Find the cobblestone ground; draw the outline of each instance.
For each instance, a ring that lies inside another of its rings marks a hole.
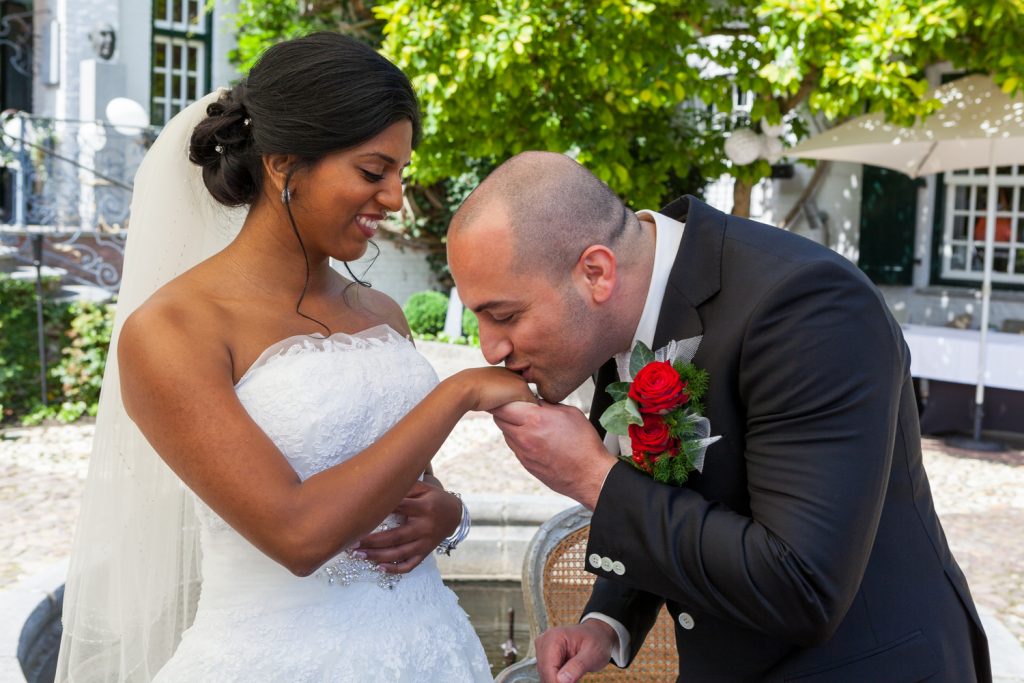
[[[925,462],[938,512],[954,555],[966,575],[976,602],[996,613],[1011,632],[1024,644],[1024,450],[1011,450],[1001,453],[981,453],[951,448],[939,441],[925,440]]]
[[[0,432],[0,590],[18,580],[36,573],[69,554],[82,491],[94,427],[91,423],[77,425],[8,429]]]
[[[925,440],[925,461],[937,508],[954,553],[967,576],[977,602],[995,612],[1020,641],[1024,643],[1024,517],[1024,451],[985,454],[952,449],[935,440]],[[0,433],[0,589],[69,555],[93,430],[92,424],[9,429]],[[434,460],[435,471],[448,488],[462,492],[543,494],[547,490],[522,470],[488,417],[474,417],[461,422]]]

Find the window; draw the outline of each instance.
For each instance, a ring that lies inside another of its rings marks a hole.
[[[206,93],[209,69],[210,35],[209,17],[204,13],[203,0],[153,0],[153,36],[151,74],[151,122],[155,125],[164,125],[174,115]]]
[[[860,228],[858,265],[873,282],[880,285],[911,285],[913,281],[914,251],[917,209],[917,184],[904,174],[892,170],[864,164],[863,168],[860,213]]]
[[[941,259],[943,278],[981,281],[983,276],[988,190],[988,168],[945,173],[946,191]],[[997,283],[1024,284],[1024,166],[997,168],[996,193],[997,199],[992,282]]]

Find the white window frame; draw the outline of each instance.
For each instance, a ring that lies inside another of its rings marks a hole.
[[[195,35],[206,34],[206,26],[204,8],[204,0],[166,0],[164,17],[157,17],[154,12],[153,21],[154,28],[177,33]]]
[[[163,125],[178,112],[206,93],[208,66],[207,18],[205,13],[203,0],[166,0],[165,16],[153,16],[153,33],[151,63],[151,117],[154,124]],[[163,76],[163,88],[160,93],[155,90],[155,76],[159,74]],[[195,50],[194,68],[189,68],[189,50]],[[180,50],[181,59],[176,69],[173,57],[176,50]],[[164,55],[163,66],[157,66],[158,51]],[[195,86],[190,96],[189,87],[192,82]],[[174,88],[174,79],[178,78],[178,87]],[[160,118],[154,115],[160,111]]]
[[[986,213],[986,202],[978,199],[987,193],[988,169],[975,169],[966,171],[944,173],[945,203],[941,257],[941,278],[951,280],[982,281],[985,243],[983,235],[977,232],[983,229]],[[1024,164],[997,170],[996,193],[1005,193],[1010,204],[1004,208],[997,207],[996,218],[997,229],[992,278],[993,283],[1024,285]],[[1004,219],[1009,219],[1010,232],[1008,240],[999,240],[999,226]],[[966,197],[966,206],[957,207],[958,194]],[[1001,267],[1002,254],[1006,254],[1006,267]]]

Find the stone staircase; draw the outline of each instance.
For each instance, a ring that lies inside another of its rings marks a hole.
[[[44,288],[46,298],[57,300],[80,300],[84,299],[99,302],[108,301],[112,295],[109,291],[97,286],[85,285],[69,281],[67,269],[59,267],[45,265],[45,255],[44,264],[40,271],[45,283]],[[34,282],[37,276],[35,267],[18,259],[19,248],[0,243],[0,276],[8,276],[15,280]]]

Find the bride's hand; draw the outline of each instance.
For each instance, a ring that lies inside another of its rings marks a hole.
[[[484,367],[462,370],[453,376],[454,380],[464,382],[470,395],[469,410],[489,411],[514,401],[525,401],[536,404],[538,400],[524,379],[518,374],[500,367]]]
[[[402,574],[411,571],[433,552],[443,539],[450,535],[458,525],[461,517],[461,503],[458,498],[444,491],[437,480],[428,475],[424,481],[416,482],[393,513],[406,516],[405,522],[397,528],[372,534],[362,539],[355,550],[356,556],[378,563],[384,572]]]

